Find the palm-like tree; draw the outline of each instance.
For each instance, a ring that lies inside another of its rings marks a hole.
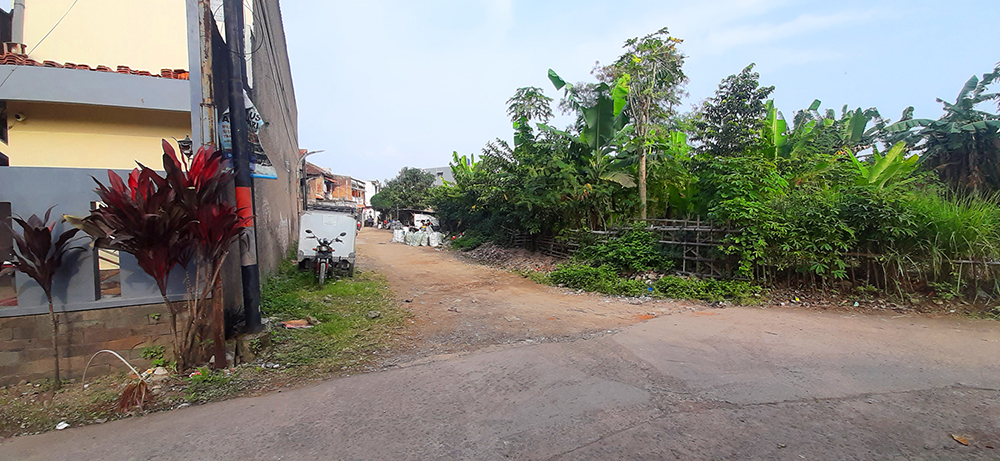
[[[988,86],[1000,79],[1000,63],[992,72],[984,74],[981,79],[974,76],[966,82],[953,104],[937,98],[944,107],[945,114],[939,120],[915,119],[898,122],[885,128],[888,133],[906,132],[919,127],[915,134],[923,141],[917,147],[923,151],[921,158],[924,165],[938,173],[942,180],[955,188],[989,193],[1000,190],[1000,115],[977,109],[980,103],[1000,101],[1000,93],[986,93]]]

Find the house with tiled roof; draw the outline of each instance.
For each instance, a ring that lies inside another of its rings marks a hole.
[[[0,60],[0,99],[6,107],[0,107],[0,153],[3,161],[13,166],[69,167],[80,168],[133,168],[136,160],[149,165],[159,165],[160,139],[182,139],[191,132],[186,16],[183,2],[111,0],[91,5],[76,5],[71,10],[72,0],[14,0],[11,11],[0,14],[0,40],[4,43]]]
[[[93,176],[107,184],[109,169],[123,176],[139,162],[156,169],[162,165],[161,140],[212,137],[211,145],[226,146],[226,128],[231,63],[221,0],[208,0],[210,14],[199,15],[199,0],[0,0],[0,220],[10,224],[12,215],[43,215],[48,207],[56,205],[51,216],[88,214],[98,203]],[[262,277],[272,273],[297,239],[301,205],[297,109],[278,0],[242,0],[244,40],[237,47],[244,49],[243,97],[253,106],[254,129],[248,133],[256,159],[266,158],[270,174],[254,176],[252,191],[256,242],[253,249]],[[53,279],[53,307],[60,320],[64,373],[76,377],[96,350],[110,349],[141,365],[139,352],[144,345],[169,343],[170,330],[158,288],[131,255],[91,247],[67,257]],[[0,277],[0,333],[0,351],[9,352],[0,362],[0,385],[50,375],[52,327],[44,294],[36,283],[20,272]],[[221,275],[228,323],[243,317],[240,258],[230,257]],[[185,273],[171,275],[167,296],[178,301],[188,295]],[[13,240],[5,226],[0,226],[0,265],[11,259]],[[90,370],[97,374],[118,369],[98,356]],[[211,46],[202,48],[200,21],[204,17]],[[201,112],[215,114],[215,126],[205,126]],[[212,78],[201,80],[203,53]],[[202,99],[204,87],[213,93]],[[59,223],[56,232],[68,225]]]

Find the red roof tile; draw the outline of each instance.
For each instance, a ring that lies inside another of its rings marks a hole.
[[[34,66],[108,72],[113,72],[136,75],[170,79],[189,80],[189,72],[183,69],[161,69],[160,73],[156,74],[143,70],[133,70],[127,66],[117,66],[117,70],[112,70],[109,66],[99,65],[93,68],[86,64],[79,64],[67,62],[62,64],[51,60],[46,60],[41,63],[22,54],[8,53],[0,54],[0,65]]]

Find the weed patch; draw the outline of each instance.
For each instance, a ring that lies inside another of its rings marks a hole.
[[[277,273],[262,286],[262,313],[277,322],[296,319],[307,319],[314,324],[312,328],[296,330],[276,329],[272,335],[273,349],[264,353],[264,359],[290,369],[300,368],[310,374],[331,372],[370,361],[373,355],[389,348],[393,334],[400,330],[409,313],[397,307],[384,277],[370,272],[359,272],[352,278],[343,278],[319,288],[310,272],[300,272],[291,262],[282,265]]]
[[[709,301],[719,301],[728,300],[738,304],[759,304],[762,290],[760,286],[745,281],[689,278],[670,276],[664,276],[652,282],[623,278],[610,264],[597,267],[581,264],[563,264],[547,275],[536,272],[522,275],[532,279],[573,288],[612,295],[631,296],[646,296],[675,299],[687,299]]]

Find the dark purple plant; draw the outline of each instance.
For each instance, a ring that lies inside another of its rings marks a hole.
[[[80,230],[75,228],[67,230],[56,236],[52,233],[56,222],[48,222],[53,207],[48,208],[43,219],[34,214],[26,220],[18,216],[12,218],[22,229],[21,234],[11,229],[15,243],[13,267],[0,270],[1,276],[15,269],[24,273],[36,281],[45,294],[53,327],[52,334],[52,341],[55,366],[55,388],[61,387],[58,347],[58,318],[54,311],[52,296],[52,284],[55,273],[61,265],[65,255],[71,251],[83,248],[71,245],[73,238]]]
[[[84,218],[70,218],[72,223],[94,237],[98,246],[127,252],[135,256],[140,267],[154,278],[171,315],[174,355],[181,369],[192,366],[205,357],[203,346],[210,342],[214,345],[217,367],[225,367],[224,335],[219,272],[229,247],[240,235],[242,221],[234,207],[225,203],[225,192],[233,178],[232,172],[224,168],[224,156],[210,147],[203,147],[188,161],[179,159],[171,145],[163,140],[165,177],[141,164],[129,176],[127,185],[117,174],[109,170],[110,188],[98,182],[97,193],[105,205]],[[186,266],[193,260],[197,266],[192,296],[182,304],[171,302],[166,295],[169,274],[177,265]],[[214,289],[215,304],[211,310],[205,308],[206,301]],[[178,329],[178,317],[185,312],[189,315],[182,327]]]

